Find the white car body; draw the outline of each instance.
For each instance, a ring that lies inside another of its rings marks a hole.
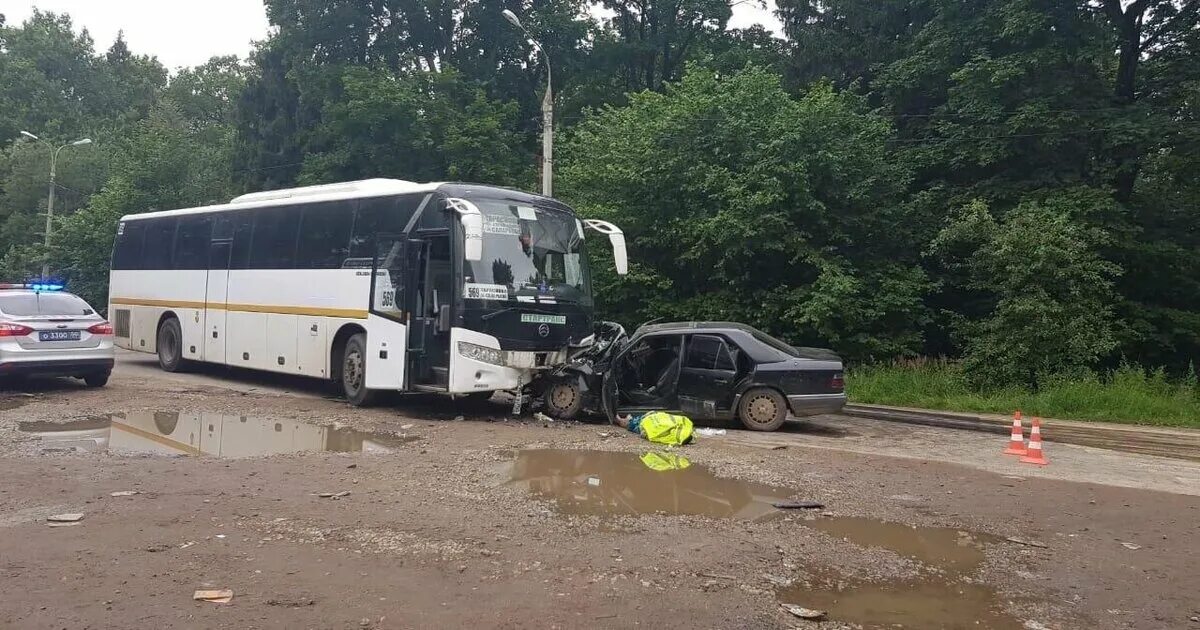
[[[20,285],[0,285],[0,376],[24,376],[28,375],[90,377],[89,384],[96,380],[106,380],[114,364],[113,334],[108,322],[77,296],[59,291],[37,290]]]

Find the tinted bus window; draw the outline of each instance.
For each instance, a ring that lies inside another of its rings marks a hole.
[[[304,207],[297,249],[296,269],[340,269],[348,256],[351,231],[354,218],[354,201],[349,200],[308,205]]]
[[[233,241],[229,265],[229,269],[248,269],[249,253],[251,245],[253,227],[253,215],[247,211],[239,211],[226,214],[231,222],[232,237]]]
[[[171,270],[172,250],[177,220],[176,216],[146,220],[146,231],[144,240],[142,269],[149,270]]]
[[[177,270],[195,270],[208,268],[208,255],[212,232],[210,215],[195,215],[180,217],[174,251],[173,268]]]
[[[145,221],[126,221],[118,229],[119,233],[115,239],[112,261],[112,270],[128,270],[139,269],[141,265],[143,241],[145,230]]]
[[[375,253],[370,250],[370,243],[376,234],[402,234],[409,221],[429,194],[410,195],[359,199],[350,248],[350,258],[357,261],[365,260],[368,268]],[[431,212],[434,206],[428,203],[425,212]]]
[[[300,215],[299,207],[274,207],[254,211],[254,228],[249,255],[249,269],[288,269],[294,266],[297,237]]]

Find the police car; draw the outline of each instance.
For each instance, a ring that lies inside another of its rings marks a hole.
[[[113,327],[80,297],[64,291],[62,285],[49,283],[15,284],[0,283],[0,377],[49,376],[70,376],[83,379],[89,387],[101,387],[106,384],[114,364]]]

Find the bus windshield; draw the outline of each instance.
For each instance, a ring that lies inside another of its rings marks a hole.
[[[549,303],[562,302],[591,305],[590,277],[584,250],[583,227],[579,220],[569,213],[554,209],[517,204],[509,201],[474,198],[472,202],[481,210],[483,223],[482,260],[464,262],[464,297],[468,299],[493,300],[508,300]]]

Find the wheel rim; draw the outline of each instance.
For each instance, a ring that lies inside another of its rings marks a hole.
[[[361,388],[364,375],[362,356],[360,352],[356,350],[348,351],[344,361],[343,372],[343,382],[349,392],[356,393]]]
[[[746,415],[748,420],[753,423],[759,425],[764,425],[771,424],[777,416],[778,412],[778,407],[775,400],[771,397],[767,395],[759,395],[751,398],[746,407]]]
[[[549,400],[551,405],[557,410],[565,410],[573,406],[577,398],[577,393],[575,387],[561,383],[554,386],[551,390]]]

